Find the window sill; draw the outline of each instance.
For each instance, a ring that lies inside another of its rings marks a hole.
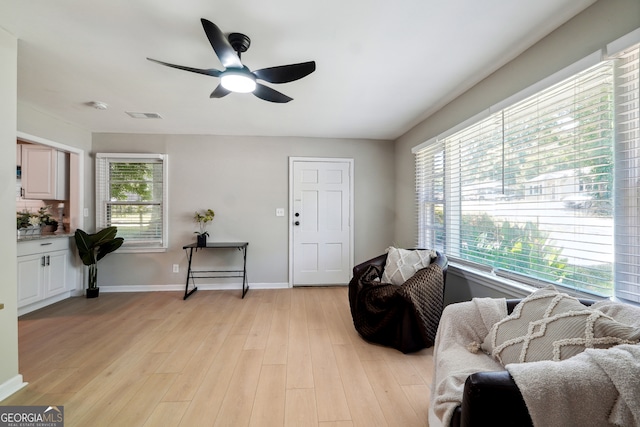
[[[453,262],[449,262],[449,267],[453,273],[480,285],[507,295],[511,298],[523,298],[538,289],[538,288],[515,280],[497,276],[495,273],[484,271],[465,265]],[[555,285],[559,291],[569,294],[574,297],[584,299],[600,300],[607,299],[600,296],[561,286],[562,285]]]

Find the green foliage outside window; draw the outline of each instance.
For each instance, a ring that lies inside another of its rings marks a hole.
[[[148,163],[132,163],[112,162],[110,165],[111,185],[110,189],[111,193],[110,195],[112,200],[123,201],[131,200],[140,201],[148,201],[153,200],[153,189],[154,167],[158,167],[158,164]]]
[[[555,246],[553,241],[533,222],[518,224],[495,219],[486,213],[476,215],[463,215],[461,254],[462,258],[513,273],[518,273],[538,279],[607,295],[613,290],[613,274],[610,264],[604,263],[598,266],[587,267],[569,264],[567,258],[562,256],[562,248]]]

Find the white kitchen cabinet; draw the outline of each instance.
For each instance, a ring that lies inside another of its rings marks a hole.
[[[75,269],[72,263],[72,255],[69,237],[30,240],[18,243],[17,271],[18,297],[18,314],[21,315],[71,296],[69,292],[75,288]]]
[[[21,166],[22,176],[23,198],[27,199],[48,200],[64,200],[68,198],[68,154],[50,147],[36,144],[22,144],[21,151]]]
[[[39,254],[18,257],[17,266],[18,288],[18,307],[37,302],[43,299],[44,291],[43,281],[44,269],[41,265],[44,255]]]

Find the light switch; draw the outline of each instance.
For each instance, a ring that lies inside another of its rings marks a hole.
[[[276,211],[276,216],[281,217],[283,217],[285,215],[285,211],[284,208],[277,208]]]

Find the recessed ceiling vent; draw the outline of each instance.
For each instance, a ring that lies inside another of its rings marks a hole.
[[[156,113],[135,112],[131,112],[127,111],[126,114],[135,119],[162,119],[162,117],[160,114]]]

